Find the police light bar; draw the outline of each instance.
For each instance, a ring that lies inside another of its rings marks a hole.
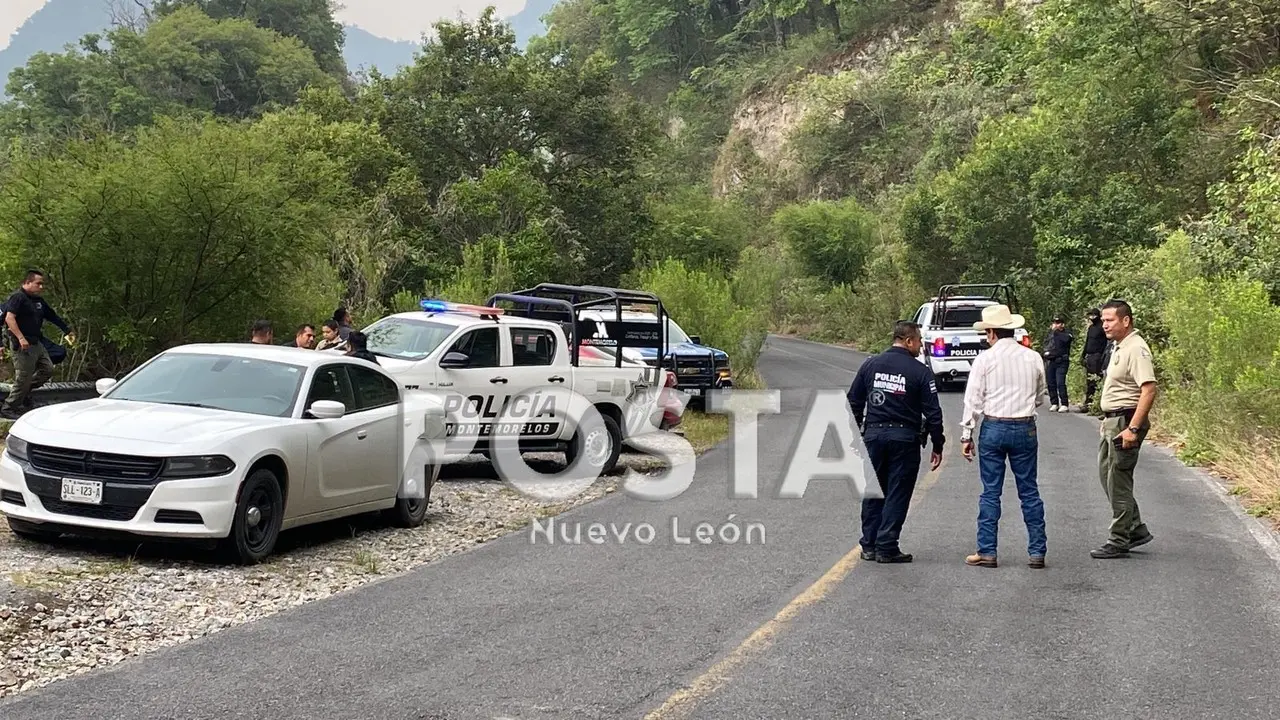
[[[447,301],[434,299],[424,299],[420,301],[420,308],[426,312],[453,312],[484,315],[501,315],[505,311],[501,308],[466,304],[452,303]]]

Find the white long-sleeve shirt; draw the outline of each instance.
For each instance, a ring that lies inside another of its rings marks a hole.
[[[974,360],[967,382],[964,400],[964,409],[961,420],[962,437],[970,437],[978,416],[1005,418],[1018,418],[1035,416],[1036,408],[1042,405],[1047,394],[1047,384],[1043,359],[1037,352],[1009,338],[1002,338]]]

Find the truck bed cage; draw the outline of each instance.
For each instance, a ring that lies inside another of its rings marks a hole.
[[[1018,312],[1016,295],[1011,283],[980,283],[978,284],[950,284],[941,286],[937,295],[934,299],[930,322],[930,329],[939,329],[944,327],[945,307],[948,302],[965,299],[988,300],[1007,305],[1012,313]]]
[[[498,301],[511,302],[517,306],[505,314],[559,323],[564,330],[569,341],[572,363],[578,365],[581,345],[614,349],[615,367],[621,367],[623,349],[628,347],[655,348],[661,360],[667,346],[667,315],[659,297],[651,292],[596,286],[543,283],[534,287],[491,296],[485,304],[495,307]],[[655,333],[650,322],[627,322],[622,319],[627,306],[652,306],[657,321]],[[616,319],[599,322],[581,319],[580,312],[588,310],[606,311],[614,309]]]

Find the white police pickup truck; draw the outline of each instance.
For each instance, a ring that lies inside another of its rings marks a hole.
[[[958,382],[967,380],[973,361],[986,346],[985,332],[974,329],[974,323],[981,321],[983,308],[998,304],[1004,304],[1017,311],[1016,299],[1010,284],[991,284],[947,285],[941,287],[937,295],[921,306],[912,320],[921,327],[923,346],[919,360],[933,372],[938,383]],[[1025,328],[1015,331],[1015,338],[1022,344],[1030,347],[1032,339]]]
[[[525,304],[552,305],[552,313],[572,308],[544,300],[498,295],[485,306],[459,304],[438,300],[422,300],[420,311],[400,313],[380,319],[363,330],[381,367],[408,389],[439,393],[445,403],[444,457],[474,454],[491,455],[495,438],[515,439],[521,452],[564,452],[570,465],[581,455],[591,472],[607,473],[616,465],[623,443],[635,436],[664,428],[663,415],[675,377],[667,371],[581,348],[566,336],[565,327],[574,325],[536,317],[542,313],[509,312],[497,306],[498,301],[515,299]]]

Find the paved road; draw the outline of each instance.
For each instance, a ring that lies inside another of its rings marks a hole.
[[[940,473],[924,477],[904,533],[904,549],[917,555],[911,565],[880,566],[856,561],[857,507],[843,482],[814,480],[803,500],[767,499],[798,431],[809,388],[846,386],[861,357],[846,350],[771,337],[761,368],[769,384],[784,391],[783,414],[761,418],[761,500],[729,499],[729,445],[703,456],[694,485],[676,500],[654,504],[615,494],[559,517],[560,523],[652,523],[658,530],[654,543],[531,544],[528,530],[405,575],[0,703],[4,720],[264,718],[785,718],[1273,718],[1280,703],[1280,580],[1274,547],[1206,483],[1158,450],[1143,457],[1138,497],[1156,540],[1129,560],[1095,561],[1086,552],[1105,538],[1107,509],[1094,473],[1095,425],[1084,416],[1056,415],[1041,419],[1041,481],[1049,525],[1048,570],[1025,568],[1025,537],[1011,483],[1006,493],[1002,568],[966,568],[961,559],[973,550],[978,474],[952,447]],[[721,523],[729,513],[766,525],[765,543],[686,545],[671,542],[670,519],[678,516],[683,536],[699,521]],[[961,397],[950,393],[943,402],[953,437]]]

